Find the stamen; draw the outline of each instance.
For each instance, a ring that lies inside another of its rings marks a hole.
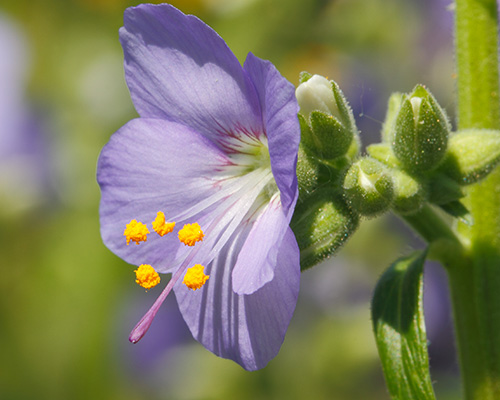
[[[146,235],[150,233],[146,225],[133,219],[130,223],[126,225],[126,229],[124,231],[124,236],[126,236],[127,244],[129,246],[130,241],[134,241],[139,246],[139,242],[148,240]]]
[[[203,240],[204,234],[199,224],[197,222],[192,224],[185,224],[184,226],[178,233],[179,240],[186,245],[190,246],[194,246],[196,242]]]
[[[210,277],[204,274],[204,268],[201,264],[197,264],[192,267],[188,269],[185,275],[183,282],[187,287],[193,290],[197,290],[203,286]]]
[[[145,289],[149,289],[155,286],[160,283],[160,276],[151,265],[145,264],[141,264],[138,269],[134,271],[136,274],[136,283],[145,288]]]
[[[185,271],[187,266],[191,261],[201,247],[198,247],[193,250],[174,274],[155,302],[133,329],[129,336],[129,341],[132,343],[137,343],[145,335],[152,323],[160,307],[172,289],[174,285]]]
[[[155,231],[161,236],[163,236],[168,233],[172,232],[175,226],[175,222],[165,222],[165,215],[163,212],[159,211],[157,214],[156,219],[152,222],[152,226]]]

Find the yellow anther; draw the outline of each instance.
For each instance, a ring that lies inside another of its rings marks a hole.
[[[188,269],[185,275],[183,282],[187,287],[193,290],[196,290],[202,287],[209,278],[209,276],[204,274],[204,268],[201,264],[197,264],[192,267]]]
[[[130,241],[134,241],[138,245],[142,241],[147,241],[147,234],[150,233],[146,225],[133,219],[130,223],[126,225],[126,229],[124,231],[124,236],[126,236],[127,244],[129,246]]]
[[[186,245],[190,246],[194,246],[196,242],[203,240],[204,234],[199,224],[197,222],[192,224],[186,224],[178,233],[179,240]]]
[[[175,226],[175,222],[166,222],[165,219],[165,215],[163,212],[159,211],[157,214],[156,219],[152,222],[152,226],[155,231],[161,236],[163,236],[168,233],[172,232]]]
[[[160,276],[151,265],[141,264],[138,269],[134,271],[136,274],[136,283],[145,288],[145,289],[149,289],[155,286],[160,283]]]

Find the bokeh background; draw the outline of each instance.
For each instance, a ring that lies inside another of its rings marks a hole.
[[[99,152],[114,131],[136,115],[124,81],[122,51],[117,37],[124,9],[140,2],[123,0],[1,0],[0,5],[0,399],[133,399],[389,399],[376,351],[369,315],[370,298],[379,274],[397,257],[423,244],[392,216],[367,221],[339,254],[303,274],[299,303],[280,354],[264,370],[248,373],[230,361],[217,358],[192,339],[176,307],[174,295],[163,306],[147,336],[136,346],[127,342],[128,333],[158,295],[158,288],[146,292],[134,283],[133,268],[107,250],[100,240],[98,215],[99,189],[94,175]],[[302,70],[322,74],[338,82],[352,104],[365,146],[377,140],[391,91],[409,92],[417,82],[428,86],[453,119],[454,71],[452,49],[453,13],[449,0],[179,0],[172,3],[186,13],[194,13],[218,31],[242,62],[249,51],[272,62],[295,85]],[[459,399],[460,395],[445,274],[438,265],[426,265],[425,304],[433,382],[439,399]]]

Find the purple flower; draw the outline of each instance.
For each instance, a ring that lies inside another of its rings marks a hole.
[[[300,132],[293,86],[283,78],[271,63],[249,54],[243,68],[220,36],[195,16],[185,15],[170,5],[142,5],[126,10],[120,36],[125,55],[125,74],[133,101],[140,118],[130,121],[113,135],[100,156],[97,174],[102,193],[100,210],[102,238],[112,251],[131,264],[150,264],[160,273],[172,273],[172,278],[153,306],[133,330],[129,339],[135,343],[145,334],[162,302],[173,287],[182,314],[194,337],[215,354],[235,361],[248,370],[261,369],[278,353],[296,304],[300,281],[299,250],[289,224],[298,195],[297,181],[295,173]],[[145,242],[126,244],[123,228],[134,219],[133,229],[144,229],[135,222],[151,223],[161,210],[168,220],[176,222],[176,230],[186,224],[199,224],[204,234],[203,241],[186,246],[176,240],[174,232],[162,237],[152,230]],[[186,270],[199,263],[209,278],[201,289],[192,290],[182,283]]]

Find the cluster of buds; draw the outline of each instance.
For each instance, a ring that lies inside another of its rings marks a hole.
[[[483,178],[500,162],[500,130],[466,130],[453,133],[447,115],[431,93],[423,85],[418,85],[408,94],[395,93],[390,97],[385,121],[382,128],[382,142],[367,147],[367,155],[359,156],[360,141],[353,114],[347,100],[337,84],[321,76],[302,73],[301,82],[296,92],[300,108],[299,119],[301,124],[302,136],[297,171],[299,186],[299,199],[292,223],[301,251],[301,268],[308,268],[334,252],[350,237],[357,227],[360,217],[372,217],[391,210],[403,216],[418,212],[425,203],[430,203],[469,223],[467,210],[460,201],[463,196],[463,186],[474,183]]]

